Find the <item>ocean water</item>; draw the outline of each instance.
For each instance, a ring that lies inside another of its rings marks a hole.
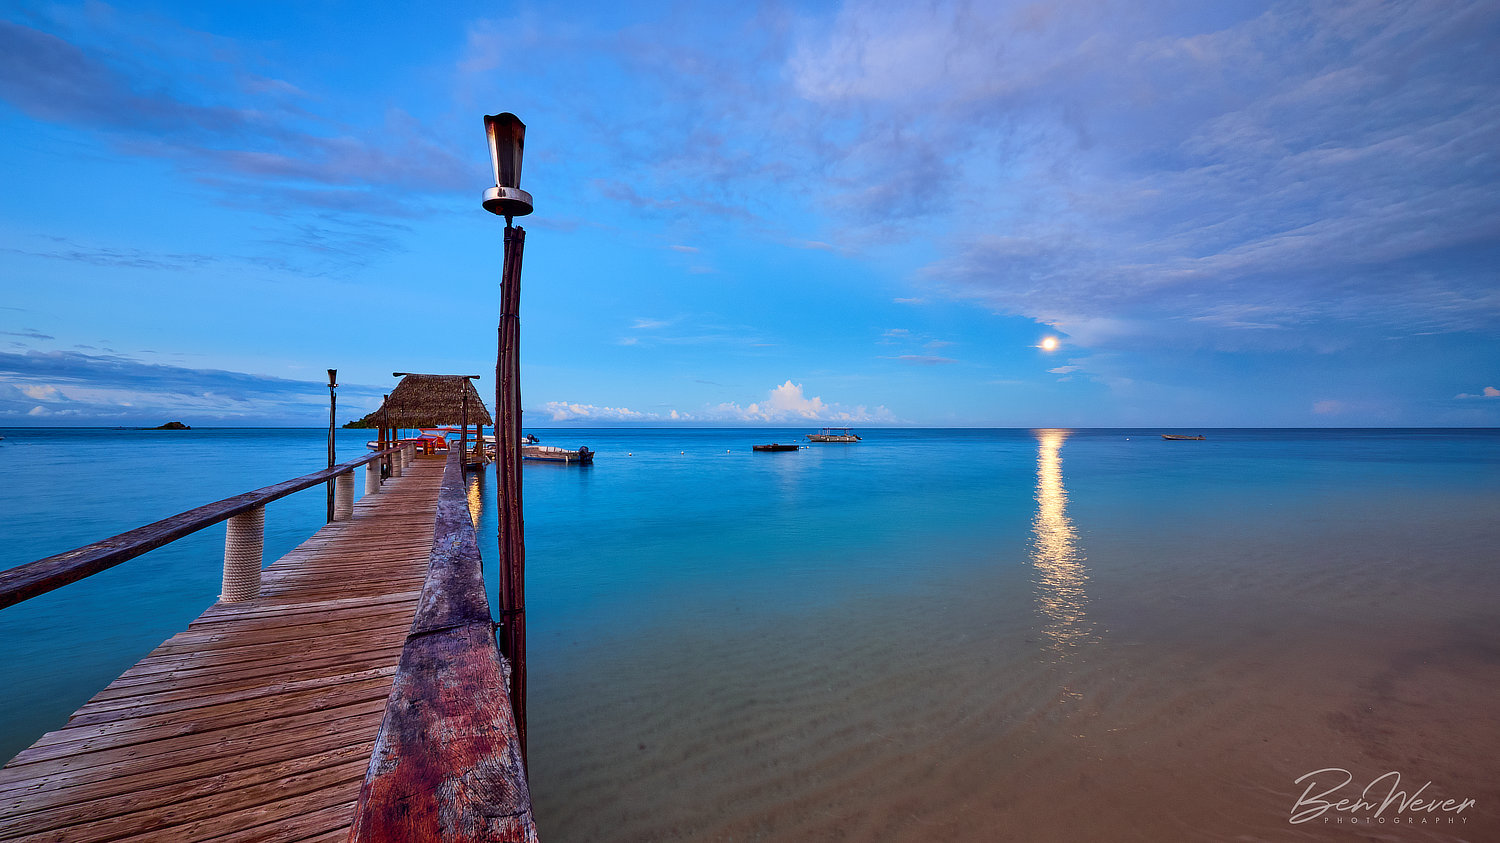
[[[656,430],[537,430],[545,443],[597,450],[593,467],[528,464],[524,472],[531,786],[538,825],[545,840],[1500,840],[1500,624],[1500,432],[1489,430],[1208,430],[1206,441],[1166,442],[1153,430],[866,430],[863,443],[814,445],[792,453],[751,453],[752,443],[797,441],[805,430]],[[95,540],[183,509],[320,468],[325,434],[316,430],[56,431],[0,430],[0,563],[7,567]],[[0,694],[0,755],[9,756],[36,738],[217,597],[222,526],[0,614],[8,678]],[[1426,797],[1476,800],[1467,810],[1331,810],[1290,823],[1308,784],[1348,797],[1388,773]],[[291,547],[322,524],[324,496],[314,489],[268,508],[267,559]],[[494,560],[493,477],[474,481],[483,553]],[[361,453],[366,431],[340,431],[340,456]]]

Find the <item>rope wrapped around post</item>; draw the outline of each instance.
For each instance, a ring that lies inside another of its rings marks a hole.
[[[264,530],[265,510],[262,506],[229,518],[226,524],[226,534],[221,602],[236,602],[254,598],[259,594],[264,542]]]
[[[381,480],[380,474],[381,470],[380,461],[376,460],[365,464],[366,473],[365,478],[365,495],[377,494],[380,490]]]
[[[404,473],[404,462],[402,458],[403,450],[392,455],[390,459],[391,471],[391,478],[402,477]]]
[[[354,500],[354,487],[353,474],[352,470],[337,476],[335,483],[335,497],[334,520],[339,521],[352,517]]]

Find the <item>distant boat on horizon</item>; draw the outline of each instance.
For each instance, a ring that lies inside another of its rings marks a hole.
[[[805,437],[812,442],[859,442],[861,438],[853,432],[851,428],[822,428],[818,434],[809,434]]]
[[[1188,435],[1166,434],[1161,435],[1164,440],[1191,440],[1200,441],[1206,438],[1202,435]]]

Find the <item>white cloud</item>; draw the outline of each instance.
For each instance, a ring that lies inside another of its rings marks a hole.
[[[1492,386],[1483,387],[1482,393],[1478,394],[1461,393],[1455,396],[1455,398],[1462,399],[1500,398],[1500,389]]]
[[[770,390],[765,400],[744,406],[730,401],[708,410],[708,418],[754,422],[818,421],[861,422],[880,421],[885,422],[894,421],[894,416],[883,406],[870,409],[863,405],[849,409],[836,404],[826,402],[819,396],[805,396],[803,385],[788,381]]]
[[[624,421],[636,422],[653,420],[660,417],[656,414],[637,411],[621,407],[612,407],[556,401],[543,404],[542,411],[548,413],[553,421],[572,421],[595,420]]]

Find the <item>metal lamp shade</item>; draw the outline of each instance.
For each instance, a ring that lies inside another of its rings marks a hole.
[[[507,217],[522,216],[532,213],[532,196],[519,187],[524,149],[525,125],[513,114],[507,112],[497,115],[487,115],[484,119],[496,185],[484,192],[483,207],[490,212]]]

